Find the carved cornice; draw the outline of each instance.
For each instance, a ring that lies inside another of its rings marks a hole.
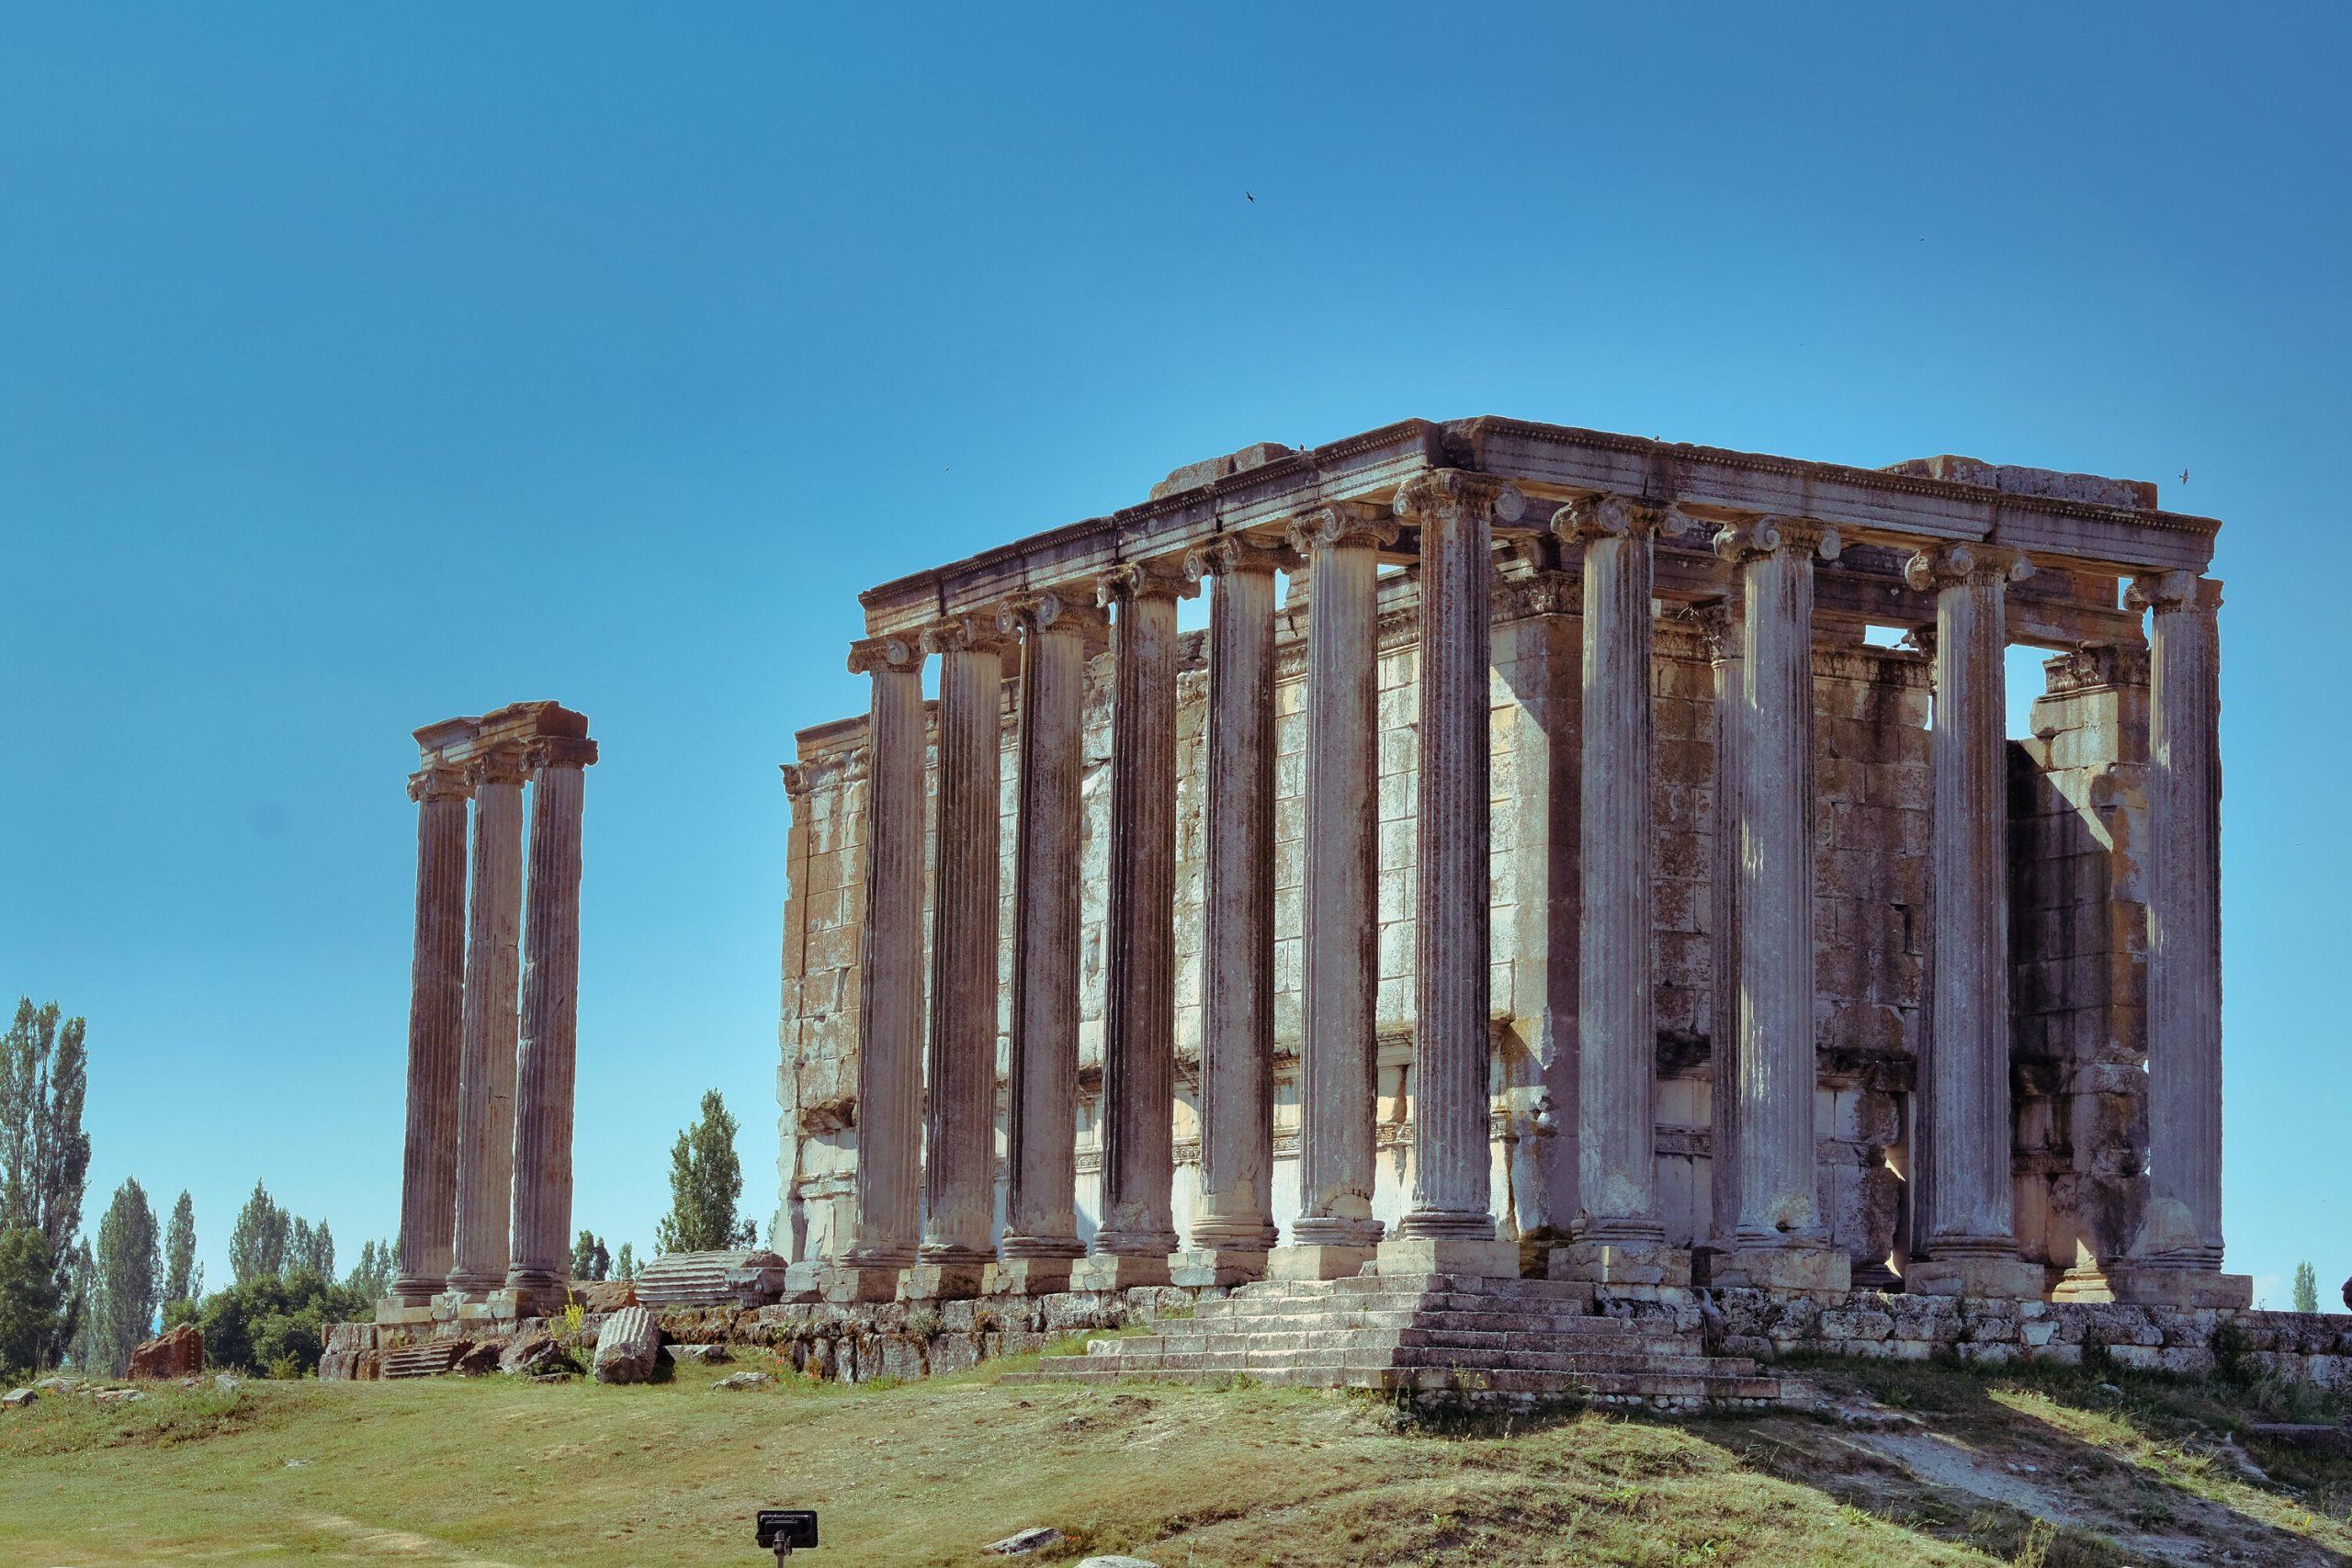
[[[1239,535],[1226,535],[1189,548],[1183,556],[1182,568],[1188,579],[1196,584],[1209,577],[1241,572],[1272,572],[1291,564],[1291,552]]]
[[[1987,581],[2005,582],[2021,581],[2033,575],[2034,566],[2022,552],[1997,545],[1960,543],[1923,548],[1910,557],[1904,568],[1905,582],[1916,592]]]
[[[487,785],[519,785],[526,780],[530,767],[529,746],[520,741],[502,741],[490,746],[466,764],[469,782],[476,790]]]
[[[2050,696],[2068,696],[2092,691],[2128,687],[2146,688],[2151,682],[2150,653],[2145,648],[2122,645],[2091,645],[2057,655],[2044,661],[2046,692]]]
[[[1198,582],[1183,575],[1181,566],[1173,570],[1159,562],[1125,562],[1103,570],[1095,581],[1096,604],[1105,608],[1125,601],[1154,599],[1175,600],[1193,597],[1198,592]]]
[[[1491,617],[1498,623],[1544,615],[1579,614],[1581,610],[1581,577],[1576,573],[1555,570],[1538,570],[1522,577],[1506,580],[1497,584],[1491,602]]]
[[[2125,606],[2135,611],[2152,608],[2161,614],[2194,609],[2209,613],[2220,609],[2222,603],[2222,583],[2217,580],[2203,578],[2188,571],[2179,570],[2132,578],[2125,593]]]
[[[527,763],[534,772],[553,767],[583,768],[595,762],[599,755],[597,742],[585,738],[544,737],[531,742],[527,750]]]
[[[471,795],[470,786],[465,767],[435,760],[425,764],[408,777],[408,793],[411,799],[421,804],[442,799],[466,799]]]
[[[1455,468],[1438,468],[1417,473],[1399,486],[1391,507],[1397,517],[1430,518],[1461,515],[1475,510],[1484,512],[1489,523],[1515,524],[1524,514],[1525,496],[1515,485],[1493,476]]]
[[[848,670],[852,674],[920,671],[923,656],[915,640],[901,635],[856,640],[850,645],[847,661]]]
[[[1316,548],[1363,544],[1378,547],[1393,547],[1401,534],[1397,524],[1377,508],[1353,502],[1313,508],[1295,516],[1287,524],[1286,534],[1291,548],[1301,558],[1310,557]]]
[[[1614,494],[1596,494],[1573,501],[1555,511],[1551,521],[1551,532],[1565,543],[1577,543],[1610,537],[1623,538],[1644,536],[1680,536],[1690,525],[1690,520],[1677,508],[1668,503]]]
[[[1001,654],[1012,640],[1011,634],[1002,628],[997,614],[968,613],[948,616],[924,628],[920,635],[921,649],[926,654],[973,653]]]
[[[1836,560],[1842,548],[1842,539],[1836,526],[1811,520],[1781,516],[1764,516],[1724,525],[1713,538],[1713,548],[1719,557],[1734,564],[1788,549],[1818,556],[1823,560]]]
[[[1007,637],[1060,633],[1100,636],[1107,634],[1107,617],[1093,604],[1080,598],[1069,589],[1010,596],[996,608],[996,622],[999,632]]]

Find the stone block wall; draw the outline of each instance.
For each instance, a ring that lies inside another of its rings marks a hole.
[[[1927,660],[1908,649],[1826,641],[1815,647],[1820,1085],[1816,1104],[1825,1206],[1860,1269],[1882,1271],[1897,1246],[1909,1094],[1924,998],[1928,808]],[[1498,584],[1491,689],[1493,792],[1494,1192],[1506,1235],[1562,1235],[1574,1224],[1579,643],[1577,584],[1573,579]],[[855,1151],[854,1100],[864,718],[801,732],[793,793],[781,1039],[778,1248],[796,1258],[825,1256],[848,1211]],[[1679,618],[1659,622],[1654,671],[1659,1174],[1669,1234],[1685,1244],[1711,1234],[1712,875],[1717,795],[1713,672],[1704,641]],[[1377,757],[1379,1131],[1375,1213],[1393,1222],[1410,1193],[1416,659],[1411,573],[1382,578]],[[1275,1213],[1286,1221],[1296,1206],[1304,806],[1303,584],[1278,620],[1275,840],[1277,1087]],[[1176,1224],[1182,1231],[1196,1201],[1206,673],[1202,634],[1193,633],[1181,652],[1178,750]],[[1084,788],[1079,1201],[1081,1235],[1091,1235],[1100,1176],[1095,1114],[1102,1047],[1109,788],[1109,657],[1098,653],[1090,668]],[[1016,681],[1007,681],[1004,713],[999,1072],[1005,1070],[1011,957]]]

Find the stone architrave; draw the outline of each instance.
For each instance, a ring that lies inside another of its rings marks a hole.
[[[2151,1303],[2244,1308],[2251,1299],[2250,1276],[2222,1274],[2222,1064],[2219,908],[2220,801],[2218,618],[2222,586],[2217,581],[2177,571],[2133,580],[2127,603],[2152,611],[2149,796],[2148,1009],[2149,1198],[2143,1227],[2127,1260],[2109,1273],[2116,1295]]]
[[[896,1297],[899,1270],[917,1259],[922,1053],[924,827],[926,727],[921,649],[907,637],[882,637],[853,644],[848,668],[871,678],[867,780],[868,801],[858,1026],[858,1156],[850,1245],[824,1276],[822,1290],[833,1301],[887,1300]]]
[[[547,736],[531,743],[531,821],[516,1096],[515,1172],[512,1232],[514,1255],[505,1283],[514,1317],[559,1310],[569,1298],[582,824],[584,768],[596,761],[597,749],[581,720],[579,736]]]
[[[924,632],[924,648],[940,655],[936,862],[933,886],[933,978],[924,1168],[924,1215],[921,1261],[904,1279],[905,1293],[915,1299],[975,1295],[991,1257],[999,962],[999,813],[1002,741],[1003,637],[992,615],[955,616]]]
[[[1068,1287],[1072,1259],[1085,1252],[1076,1232],[1076,1128],[1079,1066],[1082,716],[1088,641],[1104,629],[1098,612],[1063,592],[1046,592],[1012,601],[1000,614],[1000,628],[1022,637],[1009,1089],[1007,1223],[983,1288],[1007,1293],[1046,1293]]]
[[[521,919],[523,790],[528,773],[527,749],[520,742],[500,741],[488,747],[468,763],[476,812],[465,993],[453,1262],[447,1291],[461,1305],[483,1303],[504,1284],[510,1258]]]
[[[2042,1269],[2019,1258],[2012,1211],[2007,811],[2005,675],[2007,583],[2030,575],[2032,567],[2020,553],[1996,546],[1960,544],[1919,552],[1905,566],[1910,587],[1936,593],[1932,947],[1934,1048],[1925,1055],[1929,1134],[1920,1154],[1932,1173],[1927,1185],[1921,1252],[1905,1270],[1905,1288],[1915,1293],[2026,1298],[2042,1294]]]
[[[1289,542],[1308,573],[1300,1120],[1300,1209],[1288,1243],[1271,1255],[1269,1271],[1276,1279],[1323,1279],[1354,1275],[1372,1260],[1384,1226],[1373,1214],[1375,1143],[1377,612],[1377,551],[1398,537],[1395,522],[1364,507],[1345,504],[1309,511],[1293,522]]]
[[[418,732],[427,757],[409,781],[409,795],[419,806],[418,859],[399,1266],[386,1304],[394,1309],[424,1310],[445,1288],[452,1264],[463,1020],[469,798],[471,793],[463,768],[442,760],[426,739],[447,725]]]
[[[1683,532],[1683,519],[1669,504],[1600,494],[1559,509],[1552,526],[1564,544],[1581,544],[1584,555],[1579,1039],[1579,1191],[1586,1219],[1574,1243],[1552,1258],[1554,1275],[1619,1286],[1681,1288],[1690,1282],[1689,1249],[1668,1247],[1659,1210],[1655,1145],[1657,1052],[1652,954],[1655,925],[1652,709],[1654,537]]]
[[[1172,1218],[1174,1074],[1174,943],[1177,655],[1176,601],[1195,592],[1192,581],[1153,565],[1127,564],[1102,575],[1098,600],[1116,612],[1112,633],[1114,683],[1105,1032],[1102,1107],[1102,1210],[1092,1255],[1072,1272],[1078,1289],[1111,1290],[1170,1283],[1170,1260],[1178,1242]]]
[[[1416,475],[1398,489],[1393,509],[1419,524],[1420,546],[1416,945],[1412,1202],[1393,1237],[1380,1244],[1377,1266],[1382,1273],[1517,1276],[1516,1245],[1497,1239],[1491,1206],[1490,812],[1490,608],[1493,525],[1517,521],[1525,504],[1519,490],[1486,475],[1440,468]]]
[[[1816,1089],[1812,635],[1814,557],[1835,559],[1840,545],[1836,529],[1797,519],[1768,517],[1724,528],[1715,538],[1716,552],[1733,563],[1743,596],[1741,840],[1738,909],[1740,993],[1738,1143],[1740,1203],[1732,1251],[1710,1260],[1712,1284],[1843,1293],[1850,1284],[1850,1262],[1842,1249],[1830,1245],[1818,1194],[1814,1100]]]
[[[1273,900],[1275,576],[1281,553],[1230,535],[1188,553],[1185,571],[1196,581],[1214,576],[1210,632],[1204,852],[1204,1008],[1201,1074],[1201,1199],[1188,1239],[1192,1249],[1177,1266],[1177,1283],[1230,1285],[1261,1278],[1278,1233],[1272,1217],[1274,950]]]

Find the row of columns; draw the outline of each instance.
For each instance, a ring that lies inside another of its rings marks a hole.
[[[569,1272],[583,769],[597,757],[582,721],[558,725],[568,732],[470,744],[476,728],[496,724],[496,715],[419,730],[425,759],[409,784],[420,815],[401,1233],[387,1310],[420,1312],[495,1307],[522,1316],[564,1300]],[[526,874],[525,786],[530,789]]]
[[[1201,1207],[1178,1273],[1191,1283],[1395,1270],[1517,1272],[1516,1249],[1496,1242],[1489,1190],[1488,613],[1493,532],[1521,520],[1520,492],[1487,476],[1437,469],[1407,481],[1389,509],[1332,504],[1292,522],[1288,553],[1233,536],[1194,548],[1182,576],[1148,562],[1114,569],[1089,606],[1055,591],[1009,602],[991,628],[962,616],[924,635],[858,644],[851,666],[874,677],[856,1232],[830,1288],[843,1297],[961,1292],[1045,1290],[1166,1281],[1172,1250],[1175,599],[1211,582]],[[1734,570],[1734,594],[1713,617],[1722,780],[1716,870],[1717,1086],[1713,1282],[1842,1292],[1849,1264],[1829,1237],[1817,1188],[1815,1129],[1813,562],[1839,553],[1835,528],[1769,516],[1722,526],[1713,542]],[[1584,553],[1578,1129],[1583,1218],[1554,1270],[1624,1284],[1687,1284],[1690,1255],[1666,1247],[1655,1172],[1650,679],[1654,539],[1687,523],[1670,504],[1601,494],[1559,509],[1550,532]],[[1907,576],[1938,597],[1933,1043],[1923,1075],[1929,1140],[1917,1289],[2038,1294],[2040,1269],[2019,1262],[2010,1211],[2004,669],[2006,584],[2030,570],[2015,550],[1960,544],[1920,552]],[[2210,583],[2169,579],[2144,592],[2157,611],[2151,1072],[2159,1205],[2191,1238],[2165,1254],[2178,1266],[2218,1263],[2218,980],[2212,927],[2216,789]],[[1419,530],[1414,1191],[1393,1237],[1374,1216],[1377,570],[1402,522]],[[1284,562],[1308,575],[1300,1207],[1282,1248],[1272,1213],[1273,572]],[[1080,745],[1085,646],[1110,614],[1114,695],[1102,1224],[1087,1258],[1075,1226]],[[988,1248],[997,965],[996,809],[1002,659],[1018,652],[1020,675],[1007,1230]],[[943,654],[929,1122],[922,1129],[922,649]],[[927,1225],[914,1263],[918,1142]]]

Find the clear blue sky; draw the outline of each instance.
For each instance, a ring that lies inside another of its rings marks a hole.
[[[2351,1099],[2338,993],[2348,816],[2325,782],[2346,773],[2346,147],[2342,8],[1985,10],[1947,28],[1875,9],[1238,10],[1138,22],[1099,6],[1046,13],[797,6],[434,8],[260,6],[0,10],[0,729],[7,748],[0,865],[0,982],[91,1019],[92,1220],[128,1172],[164,1200],[190,1187],[216,1280],[233,1207],[256,1177],[355,1248],[396,1223],[413,853],[413,726],[517,698],[555,697],[591,714],[605,759],[589,776],[577,1219],[647,1247],[673,1134],[713,1085],[742,1116],[748,1207],[770,1209],[785,802],[776,773],[795,728],[862,705],[842,661],[862,586],[1131,501],[1170,467],[1255,441],[1318,442],[1398,418],[1493,412],[1869,465],[1939,452],[2163,479],[2167,503],[2223,517],[2230,1258],[2278,1305],[2301,1257],[2331,1285],[2352,1269],[2336,1157]]]

